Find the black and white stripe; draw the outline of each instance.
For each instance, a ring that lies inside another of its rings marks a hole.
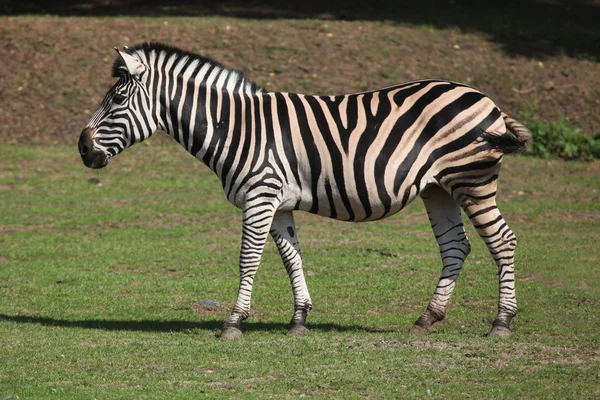
[[[426,311],[413,326],[412,332],[428,331],[434,323],[444,318],[455,283],[470,247],[461,219],[461,207],[471,220],[498,264],[500,284],[499,311],[492,334],[509,334],[510,320],[517,312],[514,288],[514,253],[516,238],[504,221],[495,203],[496,185],[503,154],[519,151],[529,143],[530,135],[526,128],[500,111],[489,98],[467,86],[449,81],[427,80],[407,83],[374,91],[340,96],[316,96],[266,91],[244,77],[242,73],[200,56],[160,44],[143,44],[119,53],[113,67],[113,75],[119,78],[82,134],[79,147],[85,164],[92,167],[102,167],[114,156],[133,144],[148,138],[155,130],[164,130],[217,174],[229,201],[241,209],[243,214],[243,231],[240,258],[240,287],[237,300],[223,333],[224,338],[240,335],[241,322],[249,316],[252,285],[268,233],[276,243],[292,283],[295,310],[291,333],[306,332],[306,314],[312,307],[302,269],[302,261],[292,211],[301,210],[345,221],[367,221],[385,218],[398,212],[418,196],[423,198],[440,250],[443,268],[439,283]]]

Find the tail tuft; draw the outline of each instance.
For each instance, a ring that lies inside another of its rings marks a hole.
[[[507,128],[514,135],[508,135],[506,134],[500,135],[488,132],[484,133],[483,137],[488,143],[491,148],[501,151],[506,154],[517,153],[523,152],[532,142],[532,133],[523,125],[503,112],[500,112]]]
[[[500,112],[505,122],[507,129],[511,131],[517,138],[522,144],[523,150],[530,146],[532,142],[532,135],[528,128],[523,125],[503,112]]]

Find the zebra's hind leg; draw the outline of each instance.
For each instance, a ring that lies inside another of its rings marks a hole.
[[[241,326],[242,322],[249,316],[250,312],[251,297],[254,277],[258,269],[265,244],[278,202],[272,201],[265,201],[265,197],[261,196],[256,196],[253,201],[246,204],[242,214],[242,239],[241,243],[239,267],[240,275],[240,282],[237,299],[230,316],[228,320],[224,325],[221,335],[221,339],[236,339],[242,335]]]
[[[506,337],[511,335],[510,322],[517,312],[517,306],[515,290],[514,267],[514,255],[517,242],[516,237],[507,224],[496,205],[495,197],[483,201],[471,202],[464,206],[465,212],[469,217],[480,236],[486,244],[498,268],[499,288],[498,314],[492,325],[490,336]]]
[[[497,181],[500,168],[501,156],[493,163],[485,162],[484,165],[488,165],[488,169],[472,169],[467,177],[458,173],[453,176],[449,175],[442,179],[443,184],[462,207],[482,239],[486,244],[498,268],[499,289],[498,314],[492,325],[490,336],[506,337],[511,335],[510,322],[517,312],[517,304],[515,290],[514,267],[514,258],[517,241],[515,236],[505,221],[496,204]]]
[[[443,268],[438,284],[424,314],[418,318],[409,333],[427,333],[431,331],[432,325],[444,319],[455,284],[464,262],[470,251],[470,244],[465,232],[458,203],[442,188],[437,186],[427,188],[421,195],[435,236],[438,242]]]
[[[277,246],[280,255],[290,279],[292,287],[294,299],[294,313],[288,334],[300,335],[307,334],[309,331],[306,325],[306,318],[308,313],[312,308],[312,304],[304,276],[302,265],[302,258],[298,239],[292,212],[287,211],[276,213],[270,231],[272,237]]]

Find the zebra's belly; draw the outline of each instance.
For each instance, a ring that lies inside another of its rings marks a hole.
[[[312,191],[303,191],[302,195],[299,200],[289,202],[290,205],[295,204],[289,209],[296,209],[306,211],[321,216],[346,221],[360,222],[365,221],[372,221],[386,218],[398,212],[404,208],[418,196],[417,188],[414,185],[409,191],[408,195],[391,196],[388,198],[381,199],[377,193],[365,192],[352,195],[331,189],[316,192],[316,197]]]

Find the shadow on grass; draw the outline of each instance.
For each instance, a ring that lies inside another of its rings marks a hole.
[[[44,326],[75,328],[96,329],[110,331],[132,331],[155,332],[182,332],[196,329],[213,331],[222,329],[224,321],[212,319],[195,322],[176,320],[143,320],[139,321],[127,320],[69,320],[44,317],[0,314],[0,321],[28,324],[38,324]],[[394,332],[394,329],[383,329],[354,325],[324,324],[317,323],[308,325],[312,331],[337,331],[344,332],[348,331],[367,332]],[[246,321],[243,325],[243,332],[260,331],[282,331],[290,327],[286,324],[250,321]]]
[[[49,14],[65,16],[186,16],[222,16],[259,19],[294,18],[304,19],[311,18],[330,20],[362,20],[385,21],[418,25],[433,29],[456,27],[465,32],[481,32],[502,45],[507,54],[516,54],[537,58],[564,53],[571,56],[600,57],[600,30],[597,25],[600,18],[600,0],[505,0],[501,2],[485,2],[473,0],[432,0],[426,3],[406,0],[361,2],[308,0],[293,2],[283,2],[275,0],[224,0],[217,2],[210,0],[191,1],[187,0],[90,0],[83,2],[76,0],[50,1],[46,0],[32,0],[24,1],[10,0],[0,7],[0,15],[37,14]]]

